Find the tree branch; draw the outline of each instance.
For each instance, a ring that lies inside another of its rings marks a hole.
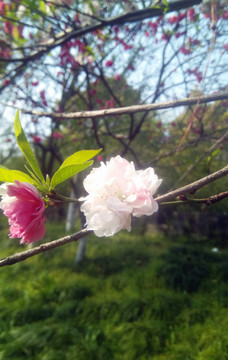
[[[164,202],[175,199],[178,196],[188,193],[194,193],[199,189],[205,185],[214,181],[228,174],[228,165],[223,168],[219,170],[218,171],[198,180],[185,186],[172,191],[166,194],[160,196],[155,199],[159,203]]]
[[[228,191],[227,191],[214,195],[213,195],[207,198],[195,199],[190,199],[184,196],[183,195],[183,199],[180,195],[180,200],[173,201],[169,202],[163,202],[159,205],[176,205],[195,204],[201,204],[199,203],[205,204],[208,206],[220,201],[228,197]]]
[[[92,118],[108,116],[128,114],[133,114],[139,112],[159,110],[168,108],[172,108],[176,107],[194,105],[198,103],[200,104],[207,103],[216,101],[228,99],[228,91],[215,94],[206,96],[201,96],[199,101],[199,97],[195,97],[187,98],[160,103],[156,104],[157,103],[150,104],[136,105],[118,108],[107,109],[101,110],[87,111],[83,111],[71,113],[63,113],[41,112],[33,110],[29,111],[21,109],[22,112],[26,114],[36,115],[38,117],[64,118],[67,119],[75,119]]]
[[[20,253],[16,253],[13,255],[0,260],[0,267],[2,267],[8,265],[12,265],[19,262],[36,255],[66,244],[71,242],[76,241],[85,236],[91,233],[92,232],[85,229],[71,235],[66,236],[57,240],[46,243],[34,248],[24,251]]]

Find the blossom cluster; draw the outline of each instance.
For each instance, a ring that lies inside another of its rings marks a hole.
[[[100,155],[100,168],[94,168],[84,181],[85,190],[89,193],[86,197],[79,199],[84,202],[81,206],[81,211],[85,214],[88,230],[93,230],[97,236],[110,236],[116,233],[122,229],[131,230],[131,216],[140,217],[143,215],[151,215],[158,210],[158,205],[154,197],[156,191],[162,181],[157,176],[154,172],[153,168],[150,167],[145,170],[136,171],[134,164],[119,156],[113,157],[105,165]],[[36,188],[36,187],[29,183],[17,181],[13,183],[5,183],[0,186],[0,195],[2,198],[0,205],[4,215],[8,217],[10,228],[9,238],[20,238],[20,243],[28,243],[35,242],[43,238],[45,231],[45,204],[41,195]]]

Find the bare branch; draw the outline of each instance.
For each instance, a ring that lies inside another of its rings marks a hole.
[[[202,153],[201,154],[194,162],[193,164],[189,165],[189,166],[183,174],[178,180],[176,184],[176,185],[182,182],[183,180],[201,161],[202,160],[207,156],[208,156],[208,154],[212,153],[213,150],[217,148],[219,144],[223,142],[224,140],[228,135],[228,131],[226,131],[221,138],[216,141],[211,147]],[[180,150],[179,147],[178,145],[178,150]]]
[[[83,111],[72,113],[60,113],[44,112],[34,111],[36,110],[29,111],[21,109],[22,112],[26,114],[36,115],[38,117],[49,117],[56,118],[75,119],[92,118],[108,116],[128,114],[133,114],[139,112],[159,110],[168,108],[172,108],[176,107],[194,105],[198,103],[200,104],[207,103],[216,101],[228,99],[228,91],[219,93],[215,94],[206,96],[201,96],[199,101],[199,97],[195,97],[187,98],[160,103],[156,104],[157,103],[150,104],[136,105],[118,108],[107,109],[101,110],[87,111]]]
[[[159,203],[175,199],[178,196],[188,193],[194,193],[199,189],[205,185],[214,181],[228,174],[228,165],[223,168],[219,170],[218,171],[198,180],[185,186],[172,191],[166,194],[160,196],[155,199]]]
[[[228,197],[228,191],[213,195],[207,198],[195,199],[190,199],[185,196],[186,195],[180,196],[180,200],[173,201],[169,202],[163,202],[159,205],[177,205],[194,204],[198,204],[200,203],[205,204],[208,206],[220,201]]]
[[[13,255],[0,260],[0,267],[2,267],[8,265],[12,265],[16,263],[20,262],[28,258],[55,248],[66,244],[71,242],[76,241],[92,232],[84,229],[80,231],[71,235],[66,236],[57,240],[46,243],[39,246]]]

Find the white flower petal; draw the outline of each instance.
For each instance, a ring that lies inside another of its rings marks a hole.
[[[133,162],[129,162],[120,156],[116,156],[105,164],[102,161],[99,168],[94,168],[86,178],[83,183],[88,195],[80,200],[85,202],[81,206],[81,211],[85,213],[87,224],[87,228],[94,231],[97,236],[110,236],[123,229],[131,230],[131,216],[139,217],[143,215],[151,215],[158,210],[158,203],[153,199],[153,195],[161,183],[154,171],[152,167],[145,170],[136,171]]]

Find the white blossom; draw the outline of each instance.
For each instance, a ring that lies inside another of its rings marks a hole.
[[[158,210],[158,205],[153,196],[162,181],[156,175],[151,167],[144,170],[136,171],[133,162],[129,162],[120,156],[116,156],[106,163],[102,162],[100,168],[94,168],[91,172],[85,179],[83,183],[88,195],[84,198],[79,199],[85,202],[81,205],[81,210],[85,214],[88,230],[93,230],[97,236],[110,236],[123,229],[131,230],[131,216],[140,217],[143,215],[151,215]]]

